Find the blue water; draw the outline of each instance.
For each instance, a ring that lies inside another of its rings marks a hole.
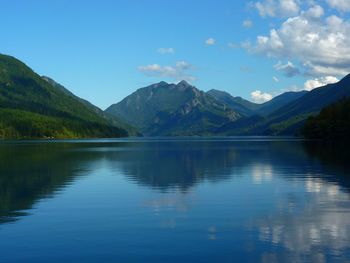
[[[251,137],[247,138],[222,138],[208,139],[202,138],[105,140],[4,142],[0,144],[0,262],[345,262],[350,261],[350,183],[347,147],[324,145],[286,138]]]

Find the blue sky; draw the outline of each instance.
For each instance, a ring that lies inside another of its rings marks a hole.
[[[0,38],[0,52],[14,56],[25,62],[39,74],[51,77],[68,88],[77,95],[86,99],[104,109],[110,105],[119,101],[137,89],[159,81],[177,82],[185,78],[202,90],[219,89],[227,91],[234,95],[257,101],[262,102],[284,91],[310,89],[323,84],[336,81],[350,71],[350,25],[348,13],[350,9],[350,0],[263,0],[259,1],[207,0],[101,0],[97,1],[45,0],[1,0],[1,11],[0,22],[2,30]]]

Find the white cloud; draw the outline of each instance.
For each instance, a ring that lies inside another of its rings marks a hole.
[[[266,0],[263,2],[259,2],[255,3],[255,6],[256,8],[259,12],[260,16],[264,17],[267,16],[275,16],[275,4],[273,0]]]
[[[348,0],[326,0],[330,7],[331,7],[338,10],[339,11],[346,12],[350,11],[350,1]]]
[[[289,18],[283,22],[279,28],[271,30],[269,35],[262,36],[258,36],[255,45],[247,44],[244,46],[251,51],[271,57],[282,59],[290,59],[297,60],[305,67],[306,73],[315,77],[332,75],[339,76],[344,76],[350,72],[350,23],[337,16],[330,16],[324,19],[315,19],[323,14],[320,8],[313,6],[313,7],[297,16]]]
[[[217,42],[216,41],[214,38],[210,38],[206,40],[205,43],[207,45],[213,45]]]
[[[239,47],[240,46],[234,43],[230,42],[228,43],[228,47],[234,49]]]
[[[271,94],[262,92],[263,91],[258,90],[251,92],[251,97],[254,102],[257,103],[263,103],[268,101],[272,99],[274,97]]]
[[[249,20],[244,20],[242,23],[243,27],[247,28],[251,28],[253,26],[253,22],[252,21],[248,19]]]
[[[274,66],[275,69],[282,72],[286,77],[293,77],[300,74],[300,72],[298,68],[296,68],[292,62],[289,61],[285,64],[281,64],[283,63],[279,62],[275,65]]]
[[[286,17],[298,14],[300,8],[297,0],[265,0],[263,1],[259,1],[255,3],[255,7],[259,12],[260,16],[264,17],[268,16],[273,17],[279,16],[282,17]]]
[[[310,91],[316,88],[324,86],[328,84],[335,83],[339,81],[339,79],[333,76],[328,76],[324,77],[318,78],[308,80],[305,82],[304,87],[305,90]]]
[[[302,13],[307,17],[312,18],[319,18],[323,16],[324,14],[324,9],[319,5],[314,5],[305,12]]]
[[[184,61],[179,61],[173,66],[162,66],[158,64],[154,64],[143,66],[138,67],[138,70],[148,76],[153,77],[170,78],[178,81],[181,80],[185,80],[189,82],[193,82],[197,79],[193,76],[192,77],[191,71],[193,70],[193,66],[190,64]]]
[[[283,12],[281,13],[289,16],[290,15],[297,14],[299,12],[299,8],[300,9],[298,4],[297,1],[293,0],[281,0],[279,1],[280,11]]]
[[[170,47],[171,48],[159,48],[157,51],[158,53],[163,54],[173,54],[175,53],[175,49]]]
[[[279,82],[279,79],[275,76],[272,77],[272,78],[275,82]]]

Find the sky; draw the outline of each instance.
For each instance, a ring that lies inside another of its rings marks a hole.
[[[310,90],[328,83],[336,82],[350,72],[350,0],[265,0],[255,1],[233,0],[42,0],[0,0],[1,17],[0,53],[13,56],[23,61],[39,74],[51,77],[79,96],[104,109],[119,101],[139,88],[162,81],[176,83],[184,79],[203,91],[218,89],[260,103],[264,102],[286,91]]]

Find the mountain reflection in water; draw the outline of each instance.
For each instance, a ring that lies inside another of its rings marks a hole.
[[[113,244],[120,246],[113,253],[109,251],[110,260],[126,260],[137,261],[142,258],[157,262],[188,259],[209,262],[215,260],[240,260],[255,262],[320,262],[345,261],[350,259],[350,210],[348,150],[346,146],[328,145],[292,140],[269,139],[172,140],[115,140],[44,142],[3,142],[0,146],[0,233],[5,234],[13,226],[20,226],[20,222],[35,215],[43,209],[40,205],[41,200],[58,200],[64,197],[68,189],[74,187],[78,190],[70,201],[77,203],[98,197],[87,190],[97,188],[105,196],[103,206],[91,207],[86,203],[84,221],[96,213],[110,215],[105,217],[111,227],[108,233],[113,234],[116,222],[126,235],[135,234],[134,239],[120,236],[120,240],[106,234],[104,240],[107,247]],[[86,251],[86,257],[95,262],[93,255],[100,255],[103,250],[93,239],[86,239],[88,243],[96,246],[96,250]],[[118,197],[118,193],[113,190],[113,181],[119,187],[123,187],[132,199],[112,198],[106,196]],[[163,238],[164,231],[174,231],[166,233],[174,247],[161,247],[157,250],[151,248],[165,242]],[[130,258],[126,247],[135,245],[135,237],[140,249],[135,248],[135,256]],[[25,258],[17,258],[5,253],[8,262],[16,262]],[[68,218],[64,206],[60,206],[58,215]],[[83,232],[99,231],[100,227],[91,225]],[[110,174],[109,181],[98,181],[103,174]],[[44,261],[44,254],[35,255],[38,261]],[[60,259],[68,259],[73,255],[63,254]],[[151,231],[145,241],[140,237]],[[135,223],[140,231],[135,233]],[[144,247],[149,247],[151,252],[146,252]],[[80,259],[84,259],[85,254],[81,252]],[[200,255],[196,249],[204,249]],[[59,225],[63,230],[67,225]],[[54,235],[46,239],[56,239]],[[132,227],[127,221],[134,222]],[[76,244],[77,252],[80,246]]]

